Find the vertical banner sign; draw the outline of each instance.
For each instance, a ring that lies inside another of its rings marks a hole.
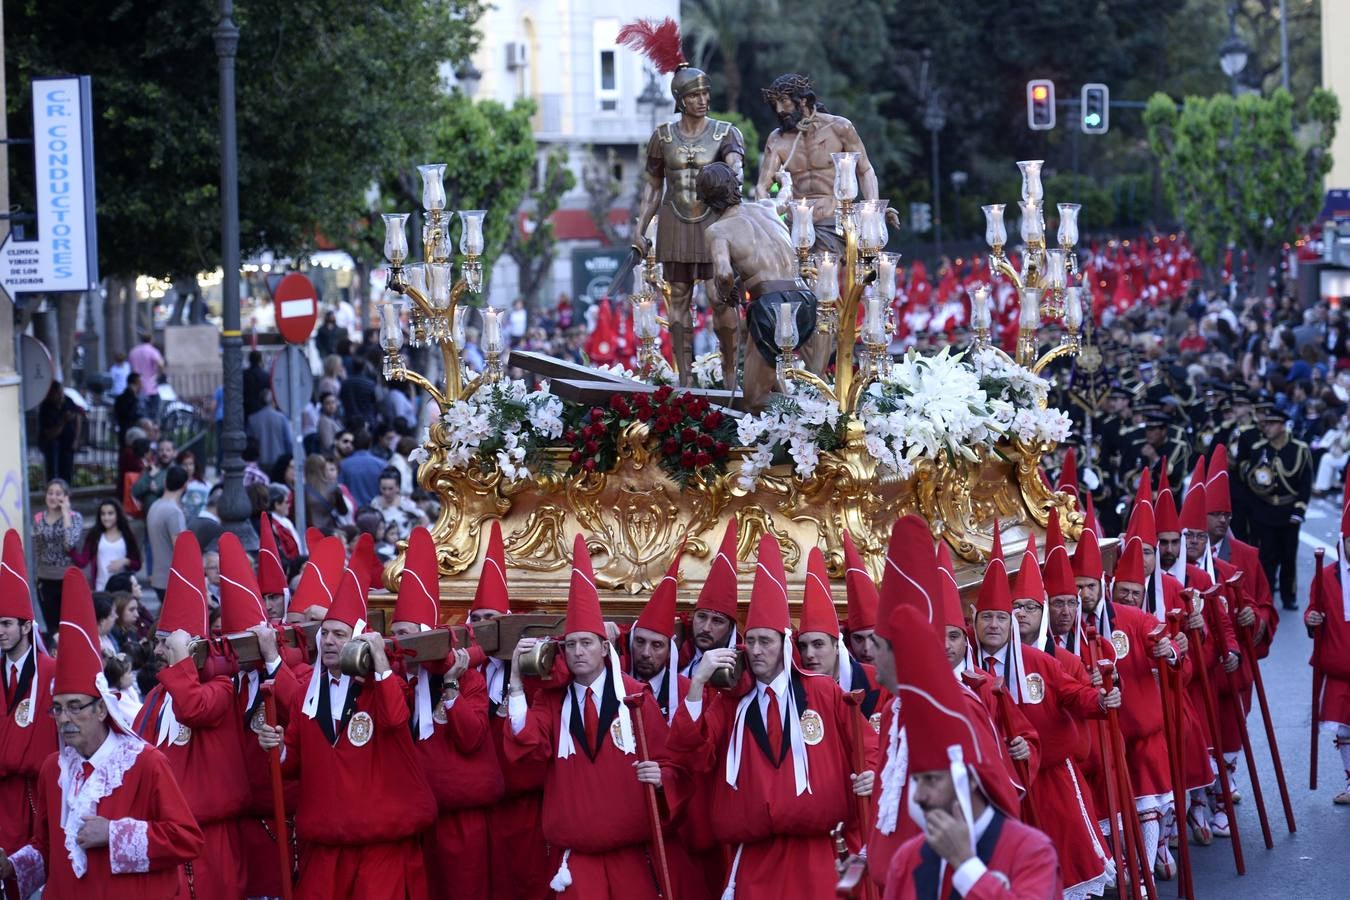
[[[89,290],[98,283],[90,81],[88,75],[33,79],[32,90],[37,241],[15,242],[7,239],[0,247],[0,283],[11,296],[17,292],[79,292]]]

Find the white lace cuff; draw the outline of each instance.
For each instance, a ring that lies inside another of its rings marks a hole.
[[[143,873],[149,871],[148,840],[148,822],[129,818],[110,820],[108,827],[110,867],[113,874]]]
[[[40,852],[29,844],[8,857],[14,869],[19,898],[28,898],[44,885],[46,880],[45,862]]]

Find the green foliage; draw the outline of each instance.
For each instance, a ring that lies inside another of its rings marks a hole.
[[[1297,228],[1311,220],[1320,206],[1323,176],[1331,169],[1330,146],[1339,116],[1339,103],[1331,92],[1319,89],[1312,92],[1298,119],[1291,94],[1279,89],[1269,97],[1246,94],[1236,99],[1226,94],[1188,98],[1181,109],[1165,94],[1154,94],[1144,114],[1150,147],[1162,170],[1168,194],[1172,198],[1202,260],[1215,266],[1228,243],[1253,251],[1260,260],[1294,237]]]
[[[507,252],[517,264],[520,275],[520,296],[526,300],[527,307],[533,306],[538,300],[537,294],[552,263],[555,241],[554,226],[550,218],[558,208],[561,196],[576,186],[576,178],[568,166],[568,154],[565,147],[557,146],[549,153],[545,163],[545,173],[541,184],[531,195],[533,209],[529,213],[534,226],[527,236],[521,229],[511,228],[506,241]]]
[[[1101,233],[1109,230],[1116,222],[1116,207],[1112,193],[1095,179],[1067,172],[1061,172],[1043,179],[1045,194],[1048,203],[1075,202],[1082,205],[1079,221],[1080,232],[1085,234],[1093,232]],[[1047,229],[1058,229],[1058,211],[1046,208]],[[1020,181],[1016,190],[1020,191]]]
[[[483,0],[249,0],[238,4],[237,114],[242,249],[245,254],[267,247],[284,254],[309,248],[318,234],[345,238],[353,215],[365,212],[364,194],[387,170],[407,165],[433,124],[431,113],[441,95],[440,65],[464,60],[475,48]],[[29,117],[31,77],[72,70],[92,76],[101,269],[105,275],[187,275],[218,265],[220,240],[217,60],[213,34],[219,14],[214,0],[88,3],[81,0],[12,0],[5,4],[8,106],[14,123]],[[31,208],[31,179],[10,155],[15,201]]]

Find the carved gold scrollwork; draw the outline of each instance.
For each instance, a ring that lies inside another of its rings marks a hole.
[[[800,546],[785,529],[774,527],[771,514],[761,506],[746,506],[737,511],[736,516],[738,528],[737,555],[739,560],[752,559],[756,557],[758,545],[762,536],[771,535],[778,541],[786,570],[792,571],[796,569],[804,554]]]
[[[508,565],[528,570],[541,572],[554,571],[568,567],[571,561],[571,543],[568,537],[567,523],[568,511],[563,507],[553,504],[545,504],[530,513],[521,527],[504,536],[503,544]]]

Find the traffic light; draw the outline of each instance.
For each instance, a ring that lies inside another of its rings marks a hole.
[[[1034,79],[1027,82],[1027,115],[1029,129],[1038,131],[1052,130],[1056,123],[1055,88],[1053,81],[1048,79]]]
[[[1109,89],[1107,85],[1099,83],[1084,84],[1081,90],[1081,131],[1087,134],[1105,134],[1109,129]]]
[[[910,227],[912,232],[919,233],[926,233],[932,228],[931,204],[923,202],[910,203]]]

